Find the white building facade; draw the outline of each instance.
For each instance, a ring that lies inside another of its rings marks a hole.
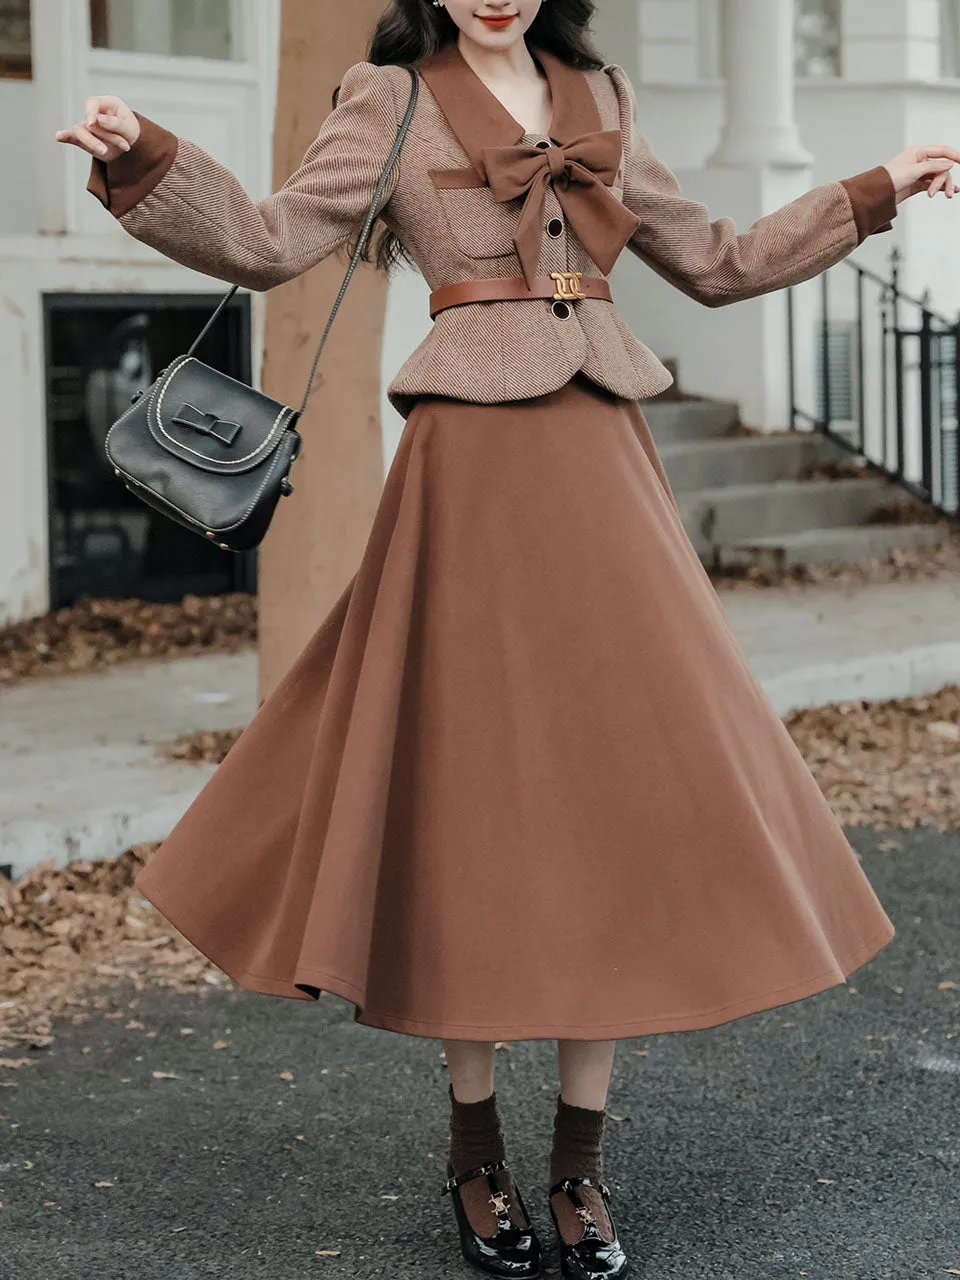
[[[121,398],[154,372],[153,364],[187,345],[218,283],[167,262],[122,234],[85,190],[87,166],[79,152],[53,142],[54,130],[76,119],[89,93],[111,92],[212,152],[258,197],[270,190],[272,121],[278,57],[279,0],[0,0],[0,107],[10,125],[0,138],[0,377],[5,467],[0,472],[0,621],[29,616],[86,593],[174,596],[186,590],[225,590],[245,584],[225,578],[227,556],[202,565],[189,534],[194,563],[185,564],[179,544],[166,544],[133,499],[124,507],[99,455],[102,434]],[[607,56],[625,66],[638,88],[641,129],[690,195],[744,226],[813,185],[871,168],[913,142],[960,142],[960,0],[598,0],[597,40]],[[684,389],[739,401],[744,422],[762,429],[788,426],[791,406],[786,307],[783,293],[716,312],[700,308],[627,255],[613,275],[617,303],[636,332],[663,357],[677,359]],[[883,276],[894,244],[902,256],[902,285],[952,315],[960,304],[960,203],[916,201],[903,209],[891,234],[872,237],[855,259]],[[424,282],[407,271],[391,282],[382,363],[383,386],[429,326]],[[794,398],[815,404],[818,288],[815,283],[796,290]],[[257,375],[262,300],[254,297],[234,312],[216,355],[240,376]],[[402,424],[383,398],[384,464],[388,464]]]

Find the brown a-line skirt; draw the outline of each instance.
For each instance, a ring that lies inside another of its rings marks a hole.
[[[538,399],[491,405],[425,397],[408,417],[358,572],[328,616],[140,876],[139,888],[199,949],[243,987],[300,999],[330,991],[354,1003],[358,1022],[403,1033],[457,1039],[616,1038],[708,1027],[834,987],[891,940],[895,932],[805,762],[749,668],[713,587],[687,536],[641,409],[581,379]]]

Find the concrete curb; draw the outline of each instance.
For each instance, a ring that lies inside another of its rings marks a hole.
[[[783,716],[794,710],[859,699],[881,700],[917,696],[938,691],[948,684],[960,682],[960,642],[916,646],[910,650],[891,654],[883,653],[844,662],[817,665],[761,680],[761,684],[779,714]]]

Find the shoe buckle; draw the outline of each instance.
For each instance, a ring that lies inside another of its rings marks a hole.
[[[494,1212],[498,1216],[509,1215],[509,1198],[507,1193],[503,1190],[500,1190],[490,1195],[489,1200]]]

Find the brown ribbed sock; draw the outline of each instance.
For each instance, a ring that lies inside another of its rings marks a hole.
[[[449,1163],[454,1175],[460,1176],[484,1165],[505,1159],[505,1146],[495,1092],[489,1098],[473,1103],[461,1103],[456,1098],[450,1085],[451,1118]],[[489,1238],[496,1234],[497,1222],[487,1178],[479,1178],[463,1184],[459,1189],[465,1212],[472,1227],[479,1235]],[[526,1227],[527,1221],[516,1202],[513,1181],[509,1171],[501,1171],[496,1177],[498,1187],[507,1194],[511,1221],[516,1225]]]
[[[589,1177],[599,1182],[603,1175],[602,1142],[605,1110],[593,1110],[569,1105],[559,1095],[554,1125],[554,1137],[550,1163],[550,1185],[570,1177]],[[573,1244],[582,1236],[585,1224],[568,1196],[559,1192],[552,1201],[564,1243]],[[603,1199],[598,1190],[583,1186],[578,1192],[586,1207],[590,1211],[603,1238],[609,1241],[613,1239],[613,1232]]]

